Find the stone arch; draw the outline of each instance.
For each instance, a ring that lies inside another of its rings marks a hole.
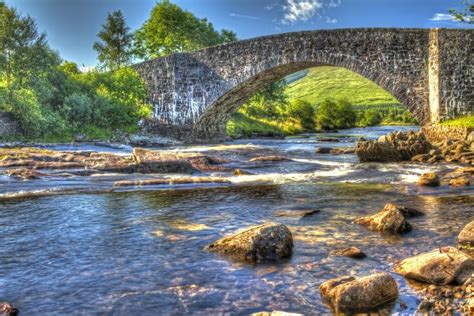
[[[325,66],[341,67],[352,71],[370,80],[391,94],[404,105],[412,114],[416,118],[421,122],[426,119],[426,114],[422,106],[418,104],[409,96],[410,88],[400,83],[395,84],[395,80],[388,75],[375,73],[371,70],[370,66],[353,60],[349,61],[340,57],[334,58],[330,56],[319,61],[314,61],[292,62],[264,70],[242,82],[226,92],[210,105],[196,122],[193,129],[193,139],[224,139],[226,136],[226,125],[232,114],[236,112],[243,104],[259,90],[271,83],[281,79],[287,75],[302,70],[314,67]]]

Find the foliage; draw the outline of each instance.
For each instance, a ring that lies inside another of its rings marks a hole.
[[[207,19],[199,19],[190,12],[183,9],[167,0],[164,0],[157,3],[153,9],[149,18],[135,33],[135,40],[136,52],[140,57],[149,58],[153,58],[168,55],[174,53],[191,51],[206,47],[233,41],[237,40],[235,32],[227,30],[223,30],[219,33]]]
[[[242,106],[241,111],[249,115],[254,117],[279,118],[284,111],[287,103],[288,102],[286,93],[285,92],[286,84],[284,80],[282,80],[270,84],[258,91]]]
[[[453,126],[462,127],[469,127],[474,128],[474,115],[467,115],[469,116],[465,116],[449,120],[442,122],[443,125]]]
[[[449,10],[450,14],[454,17],[454,19],[458,21],[463,22],[470,24],[474,24],[474,4],[469,3],[472,1],[468,0],[463,0],[463,2],[466,6],[466,8],[464,11],[460,11],[453,9]]]
[[[297,100],[292,100],[289,104],[287,108],[287,113],[288,117],[296,119],[300,122],[303,128],[308,131],[314,131],[315,127],[315,122],[314,118],[315,112],[314,107],[309,103],[305,101],[296,99]]]
[[[317,106],[316,123],[317,127],[322,130],[330,130],[344,128],[349,128],[355,126],[356,120],[356,114],[351,105],[347,100],[339,100],[335,101],[327,99]]]
[[[102,29],[98,34],[100,41],[96,41],[92,47],[98,52],[98,58],[104,68],[111,70],[115,70],[125,65],[129,64],[132,56],[131,46],[133,37],[131,33],[129,33],[130,30],[121,11],[118,10],[108,14],[106,23],[102,25]]]

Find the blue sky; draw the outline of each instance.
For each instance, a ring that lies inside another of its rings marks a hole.
[[[236,32],[241,39],[277,33],[304,30],[361,27],[417,27],[426,28],[443,27],[447,28],[471,26],[453,21],[447,13],[450,8],[463,8],[461,0],[174,0],[173,2],[201,17],[207,17],[217,29],[227,28]],[[50,46],[59,51],[64,59],[74,61],[80,65],[91,66],[96,65],[96,53],[92,48],[97,34],[105,20],[108,12],[119,9],[123,11],[129,25],[133,29],[140,27],[147,18],[157,0],[3,0],[9,5],[17,8],[20,13],[32,16],[37,22],[39,29],[47,33]]]

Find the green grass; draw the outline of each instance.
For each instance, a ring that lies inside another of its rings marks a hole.
[[[353,106],[370,107],[376,107],[390,105],[402,106],[399,101],[386,91],[370,80],[362,76],[344,68],[325,66],[310,68],[307,75],[301,79],[291,83],[286,90],[290,99],[300,99],[316,105],[326,99],[347,99]]]
[[[302,127],[296,122],[289,120],[285,122],[279,122],[272,120],[258,119],[250,117],[243,113],[237,112],[232,116],[227,125],[227,135],[234,138],[257,136],[268,136],[291,135],[302,133],[303,131]]]
[[[459,127],[474,127],[474,115],[468,115],[470,116],[466,116],[460,117],[442,122],[442,125],[454,126]]]

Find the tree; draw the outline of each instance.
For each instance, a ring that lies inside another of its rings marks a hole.
[[[145,58],[153,58],[168,55],[173,53],[190,51],[214,45],[235,41],[237,38],[234,32],[227,30],[222,30],[220,34],[206,18],[199,19],[190,12],[183,9],[167,0],[164,0],[157,3],[153,9],[148,20],[135,32],[135,48],[139,56]]]
[[[252,116],[256,117],[277,118],[283,110],[279,108],[284,108],[288,102],[288,97],[285,91],[287,85],[285,80],[281,80],[272,83],[266,86],[262,89],[258,91],[243,105],[242,110]]]
[[[36,24],[30,16],[23,17],[18,14],[15,9],[7,7],[3,2],[0,2],[0,78],[4,83],[5,89],[8,91],[7,102],[12,103],[15,91],[19,89],[24,88],[29,84],[36,84],[42,78],[49,68],[59,64],[60,60],[59,56],[48,47],[45,33],[39,33]]]
[[[98,34],[99,40],[94,43],[93,47],[98,53],[98,58],[104,68],[111,70],[115,70],[130,63],[132,52],[131,48],[133,36],[130,32],[130,28],[126,24],[125,18],[120,10],[118,10],[108,14],[106,22],[102,27],[102,29]]]
[[[463,3],[467,6],[463,13],[454,9],[452,9],[448,12],[453,16],[455,20],[471,24],[474,24],[474,4],[470,4],[470,0],[463,0]]]

